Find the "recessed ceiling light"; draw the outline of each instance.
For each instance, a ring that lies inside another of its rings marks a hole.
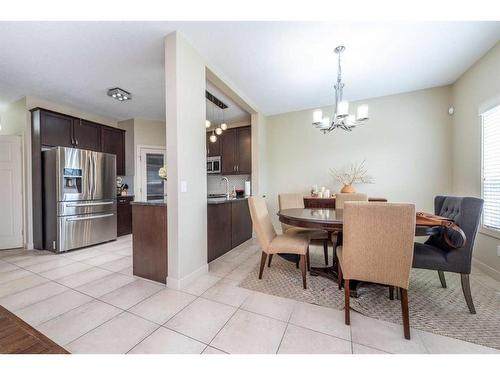
[[[132,98],[132,94],[120,88],[116,87],[116,88],[109,89],[107,93],[108,95],[109,96],[120,101],[129,100],[133,99]]]

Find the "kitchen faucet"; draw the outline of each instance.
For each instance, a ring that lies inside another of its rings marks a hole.
[[[226,183],[226,199],[229,199],[230,198],[229,193],[229,181],[227,177],[223,176],[220,181],[225,181]]]

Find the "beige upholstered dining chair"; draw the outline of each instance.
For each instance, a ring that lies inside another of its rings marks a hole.
[[[344,280],[345,298],[345,324],[350,325],[349,299],[350,295],[349,280],[366,281],[400,288],[404,331],[404,337],[410,340],[410,332],[408,302],[407,292],[413,256],[413,244],[415,232],[415,208],[413,204],[349,202],[345,204],[343,215],[343,246],[337,247],[337,257],[340,263],[339,274],[339,279]]]
[[[282,229],[283,234],[304,234],[308,235],[311,241],[322,241],[325,261],[325,265],[328,265],[328,232],[324,231],[297,227],[281,223]],[[278,195],[279,210],[285,209],[300,208],[304,208],[304,198],[302,194],[292,193],[282,193]]]
[[[339,193],[335,194],[335,208],[338,209],[343,209],[344,207],[344,203],[348,201],[368,201],[368,197],[367,194],[359,193]]]
[[[259,242],[262,249],[262,253],[259,276],[261,280],[267,257],[271,260],[272,256],[277,253],[297,254],[300,258],[300,266],[302,274],[303,284],[304,289],[307,289],[306,276],[306,270],[309,266],[308,252],[309,240],[308,235],[287,234],[277,235],[277,234],[271,222],[267,207],[264,198],[252,196],[248,198],[250,212],[254,228]]]

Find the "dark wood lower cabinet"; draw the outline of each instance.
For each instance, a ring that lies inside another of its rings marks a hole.
[[[127,235],[132,233],[132,208],[131,203],[135,197],[132,196],[122,196],[117,198],[117,236]]]
[[[168,248],[167,235],[167,205],[153,205],[132,203],[133,253],[133,273],[134,275],[166,284],[166,280],[168,272],[168,259],[167,252]]]
[[[237,200],[221,203],[208,205],[207,214],[207,261],[211,262],[252,237],[252,224],[248,206],[248,200]]]

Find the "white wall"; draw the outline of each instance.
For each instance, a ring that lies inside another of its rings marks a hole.
[[[452,87],[452,95],[455,112],[453,119],[453,147],[452,151],[453,183],[453,192],[458,195],[481,197],[481,124],[478,110],[482,105],[496,100],[500,105],[500,42],[494,47],[457,80]],[[494,277],[500,280],[500,257],[496,255],[497,248],[500,244],[500,238],[491,237],[480,232],[477,236],[474,257],[477,265]]]
[[[384,197],[393,202],[414,202],[418,210],[433,212],[434,195],[451,193],[451,120],[448,113],[451,97],[450,86],[370,99],[362,102],[369,105],[370,121],[350,132],[337,130],[325,135],[311,125],[313,109],[267,117],[267,196],[272,218],[277,225],[277,197],[280,192],[300,192],[308,194],[313,184],[323,185],[337,192],[341,187],[330,174],[330,168],[341,168],[353,162],[360,162],[365,158],[368,171],[375,180],[375,184],[354,186],[358,192],[366,192],[371,196]],[[325,114],[331,115],[332,108],[322,108]],[[353,111],[357,103],[351,103]]]

